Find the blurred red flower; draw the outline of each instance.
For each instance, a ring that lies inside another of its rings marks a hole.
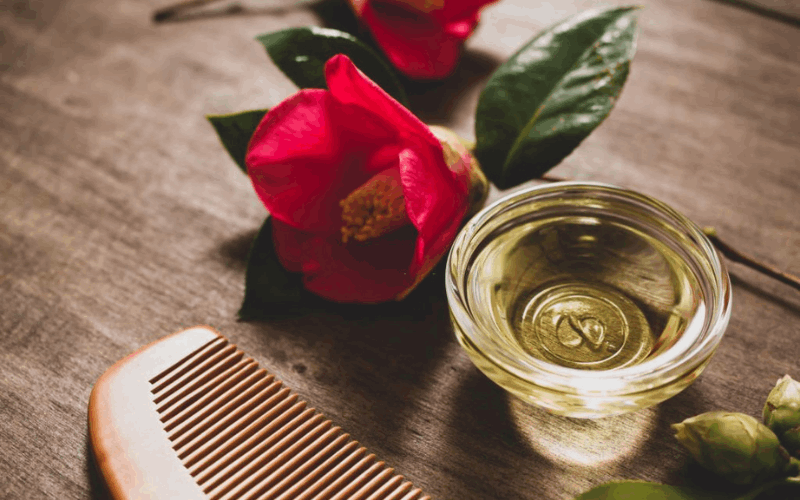
[[[381,302],[404,297],[447,252],[468,209],[471,183],[475,182],[476,163],[465,148],[441,143],[428,127],[359,71],[345,55],[336,55],[326,63],[325,74],[329,90],[305,89],[293,95],[268,112],[252,136],[245,159],[256,192],[272,216],[275,248],[282,265],[290,271],[302,273],[305,288],[321,297],[340,302]]]
[[[457,63],[463,43],[473,32],[479,20],[479,12],[482,7],[497,0],[349,0],[356,15],[368,28],[376,41],[396,68],[410,78],[421,79],[440,79],[450,74]]]

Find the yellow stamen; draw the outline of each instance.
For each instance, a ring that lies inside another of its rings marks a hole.
[[[410,223],[406,213],[405,202],[403,197],[402,186],[394,176],[386,174],[380,174],[373,177],[355,190],[339,203],[342,208],[342,240],[345,244],[351,237],[358,241],[364,241],[381,236]]]

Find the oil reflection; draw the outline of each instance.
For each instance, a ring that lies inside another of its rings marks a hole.
[[[523,441],[529,444],[534,451],[553,463],[564,466],[594,466],[619,462],[638,451],[650,437],[658,419],[658,406],[623,415],[590,420],[563,417],[551,414],[509,395],[508,399],[509,413],[514,424]]]

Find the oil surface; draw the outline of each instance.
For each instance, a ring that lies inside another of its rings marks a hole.
[[[468,280],[468,290],[473,304],[485,313],[486,327],[499,333],[510,350],[520,356],[530,356],[567,367],[594,370],[608,370],[636,364],[674,344],[689,324],[705,314],[702,299],[702,290],[694,274],[679,253],[651,236],[611,218],[586,216],[535,219],[511,228],[506,228],[479,252],[473,261]]]

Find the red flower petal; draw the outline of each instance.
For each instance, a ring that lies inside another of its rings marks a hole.
[[[308,90],[299,92],[267,114],[251,140],[247,156],[248,171],[258,194],[273,217],[273,237],[278,258],[288,270],[302,273],[305,288],[329,300],[344,302],[382,302],[401,296],[429,271],[449,247],[467,209],[469,184],[468,174],[461,164],[448,169],[441,144],[428,127],[357,70],[347,57],[339,54],[326,64],[326,77],[330,91]],[[342,243],[340,229],[342,223],[339,202],[374,175],[395,168],[402,184],[406,210],[411,224],[371,240]]]
[[[345,55],[336,55],[326,64],[326,78],[330,91],[339,102],[350,104],[368,103],[375,112],[380,114],[403,131],[406,147],[400,153],[400,171],[409,218],[419,231],[421,236],[432,242],[436,234],[462,209],[466,210],[468,183],[467,179],[459,180],[445,163],[441,144],[427,126],[360,72]],[[460,216],[455,224],[460,224]]]
[[[445,164],[442,146],[427,126],[361,73],[346,56],[337,55],[326,64],[326,78],[331,93],[342,103],[369,103],[373,109],[404,131],[405,147],[400,153],[399,166],[407,213],[419,233],[415,257],[410,272],[416,274],[425,267],[425,261],[436,261],[449,247],[467,210],[469,184],[468,175],[462,167],[459,177]]]
[[[374,303],[392,300],[414,282],[414,276],[408,272],[414,254],[416,237],[414,228],[410,226],[380,238],[361,243],[355,242],[344,246],[339,239],[300,231],[278,221],[273,221],[273,235],[280,262],[291,271],[303,271],[305,288],[324,298],[339,302]]]
[[[442,78],[451,73],[457,62],[462,44],[473,32],[479,20],[479,12],[482,7],[497,0],[446,0],[441,8],[433,8],[424,12],[406,4],[399,0],[351,0],[356,13],[370,29],[376,41],[394,65],[403,73],[413,78],[428,79]]]
[[[306,249],[312,239],[320,237],[318,235],[300,230],[277,219],[273,219],[272,224],[272,231],[273,241],[278,259],[282,266],[290,272],[299,273],[304,271],[304,263],[306,271],[313,272],[319,268],[318,263],[311,260],[306,255]]]
[[[396,154],[400,147],[392,147],[398,134],[386,121],[358,106],[341,105],[325,90],[311,89],[300,91],[271,110],[260,123],[251,139],[246,159],[249,174],[256,192],[266,207],[275,218],[299,229],[316,232],[337,233],[341,224],[339,201],[378,172],[396,164]]]
[[[407,149],[400,153],[400,170],[407,210],[410,219],[419,232],[419,236],[414,261],[411,268],[412,274],[416,274],[423,270],[427,273],[426,262],[437,261],[448,249],[457,232],[461,222],[468,208],[468,179],[457,179],[442,159],[441,164],[429,164],[413,150]]]
[[[480,11],[486,5],[496,2],[498,0],[450,0],[445,2],[443,8],[432,11],[431,14],[437,17],[443,24],[447,22],[470,19],[473,25],[478,22]]]
[[[431,145],[439,144],[436,138],[425,124],[360,71],[347,56],[340,54],[331,58],[326,64],[325,69],[326,81],[333,99],[343,105],[355,106],[363,108],[374,114],[394,129],[404,138],[422,138]]]
[[[472,33],[474,29],[475,24],[471,23],[467,21],[458,21],[454,22],[448,23],[443,26],[443,31],[448,35],[461,40],[464,40],[469,37]]]
[[[451,73],[459,58],[462,38],[449,35],[444,32],[443,25],[431,16],[387,2],[370,2],[363,11],[362,18],[372,33],[375,40],[387,56],[392,64],[409,77],[421,79],[440,79]]]

